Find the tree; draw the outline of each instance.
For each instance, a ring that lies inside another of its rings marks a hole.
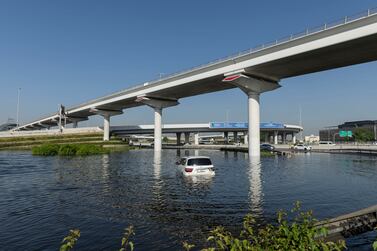
[[[374,139],[374,134],[371,130],[364,128],[356,128],[354,131],[354,136],[356,141],[362,142],[373,141]]]
[[[165,144],[166,143],[170,140],[167,139],[169,138],[165,136],[165,138],[164,136],[162,140]]]

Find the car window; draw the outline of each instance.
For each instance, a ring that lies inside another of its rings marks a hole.
[[[186,161],[186,160],[187,159],[183,158],[178,162],[182,165],[185,165]]]
[[[193,159],[189,159],[187,163],[188,166],[201,165],[212,165],[211,160],[207,158],[197,158]]]

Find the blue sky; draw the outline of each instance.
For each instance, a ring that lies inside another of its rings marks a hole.
[[[56,111],[60,103],[70,106],[145,82],[158,76],[188,68],[294,33],[377,6],[377,1],[324,0],[246,1],[195,0],[185,1],[168,0],[162,1],[121,1],[67,0],[63,1],[43,0],[0,0],[0,123],[6,121],[8,117],[16,118],[17,89],[22,87],[20,114],[21,124]],[[377,92],[377,62],[365,64],[281,80],[283,87],[273,92],[263,94],[261,98],[261,121],[276,121],[297,124],[299,119],[299,106],[302,106],[302,119],[306,134],[318,134],[318,128],[329,125],[336,125],[345,121],[364,119],[377,119],[374,102]],[[231,121],[247,121],[246,96],[238,89],[203,95],[180,100],[181,105],[164,110],[163,122],[168,123],[224,121],[228,112]],[[127,109],[124,115],[111,118],[114,125],[153,123],[153,111],[147,107]],[[100,117],[94,117],[81,125],[102,125]]]

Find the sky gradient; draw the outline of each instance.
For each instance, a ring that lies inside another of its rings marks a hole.
[[[120,1],[68,0],[64,1],[42,0],[0,0],[0,123],[16,117],[17,89],[21,87],[20,122],[24,123],[57,111],[60,102],[68,107],[157,78],[161,74],[171,73],[205,63],[306,29],[372,8],[377,7],[377,2],[372,0],[354,1],[349,0],[315,1],[290,0],[280,1],[240,1],[201,1],[197,0],[183,1]],[[261,121],[268,122],[272,121],[295,124],[299,123],[299,105],[302,109],[302,120],[306,135],[317,134],[320,128],[352,120],[377,119],[374,101],[377,96],[377,62],[353,66],[281,80],[282,88],[261,95]],[[247,121],[247,98],[238,88],[225,91],[181,99],[181,105],[163,110],[163,123],[193,123],[226,120],[227,112],[229,121]],[[113,125],[127,125],[153,123],[153,111],[148,106],[125,110],[125,114],[111,118]],[[89,121],[79,124],[85,126],[103,124],[100,116],[93,116]]]

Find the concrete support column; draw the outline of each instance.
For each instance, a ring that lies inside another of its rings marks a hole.
[[[104,130],[103,141],[109,141],[110,137],[110,116],[109,114],[105,114],[103,115],[104,121]]]
[[[285,132],[283,132],[282,136],[282,140],[283,144],[286,144],[286,136],[287,136]]]
[[[110,118],[111,116],[123,114],[122,110],[111,110],[107,109],[97,108],[93,107],[95,108],[90,108],[90,112],[97,114],[103,117],[104,119],[104,131],[103,140],[105,141],[109,141],[110,137]],[[86,120],[85,118],[82,120]]]
[[[155,152],[157,152],[161,151],[162,147],[162,109],[165,108],[177,105],[179,104],[177,100],[178,99],[169,98],[165,97],[149,96],[144,94],[137,97],[136,102],[140,102],[145,104],[149,106],[154,109],[155,122],[154,125],[154,148]]]
[[[177,145],[181,145],[181,133],[176,133],[177,143]]]
[[[256,156],[260,156],[260,109],[259,98],[260,94],[258,93],[249,92],[248,95],[248,131],[249,143],[248,141],[249,155],[251,157]]]
[[[267,143],[269,143],[269,134],[267,133],[266,132],[264,141]]]
[[[158,107],[155,107],[154,110],[154,150],[157,151],[161,151],[162,149],[162,108]]]
[[[199,145],[199,133],[197,132],[195,133],[194,134],[194,143],[195,145]]]
[[[295,144],[296,144],[296,133],[293,133],[292,136],[292,143]]]
[[[261,93],[274,90],[280,87],[277,80],[262,78],[255,77],[251,75],[253,73],[248,73],[246,69],[240,69],[240,70],[223,75],[226,77],[222,81],[235,85],[245,92],[248,96],[248,120],[249,124],[248,133],[248,137],[249,155],[250,159],[256,159],[260,158],[260,108],[259,99]]]
[[[233,132],[234,143],[237,143],[235,144],[239,143],[238,136],[238,132]]]
[[[78,126],[78,121],[74,121],[73,124],[73,128],[77,128]]]
[[[248,132],[244,132],[244,144],[247,145],[248,145]]]
[[[185,144],[189,144],[190,142],[190,133],[189,132],[185,132]]]
[[[275,145],[278,144],[278,131],[274,131],[274,140],[273,140]]]
[[[224,140],[225,144],[228,144],[229,142],[228,132],[224,132]]]

